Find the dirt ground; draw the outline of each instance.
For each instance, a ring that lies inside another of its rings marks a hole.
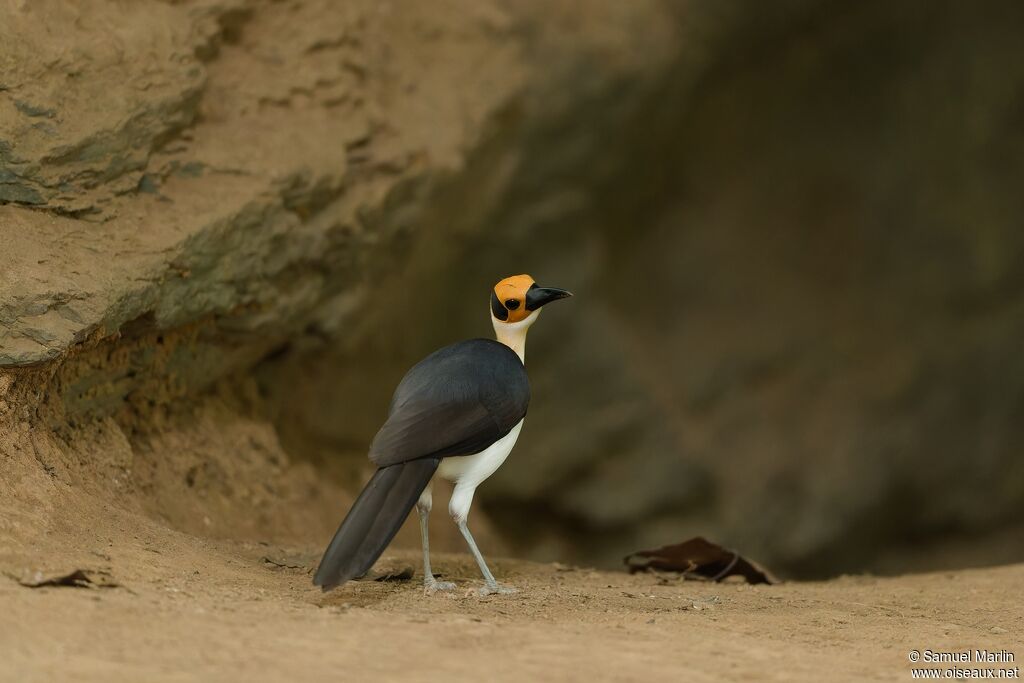
[[[1024,658],[1024,565],[884,578],[862,576],[770,586],[684,582],[674,578],[500,559],[503,546],[481,514],[472,521],[498,579],[521,589],[514,595],[478,597],[479,575],[467,553],[435,552],[434,569],[459,585],[454,592],[427,596],[421,591],[415,528],[405,528],[376,571],[416,569],[414,580],[353,582],[325,595],[311,584],[311,572],[352,496],[321,467],[288,457],[270,424],[244,411],[233,398],[211,397],[174,413],[148,414],[144,429],[129,415],[75,423],[47,401],[27,411],[38,378],[26,376],[4,386],[8,401],[0,411],[0,681],[553,680],[910,680],[910,650],[1008,650]],[[438,551],[461,549],[447,515],[436,514],[431,523]],[[80,569],[83,586],[27,586]]]
[[[494,562],[497,576],[521,589],[516,595],[479,597],[473,589],[480,583],[468,555],[443,554],[436,558],[435,569],[458,583],[456,592],[426,596],[413,581],[360,581],[324,595],[309,582],[316,553],[257,544],[227,544],[181,536],[173,548],[150,549],[151,564],[94,579],[121,583],[120,587],[26,587],[11,579],[0,581],[0,599],[5,615],[0,624],[0,679],[6,681],[401,680],[910,680],[908,653],[912,650],[1006,649],[1024,658],[1023,566],[891,578],[847,577],[828,582],[757,586],[684,582],[656,577],[505,560]],[[386,555],[377,567],[398,569],[419,564],[415,551]],[[119,554],[110,550],[108,566],[117,567]]]

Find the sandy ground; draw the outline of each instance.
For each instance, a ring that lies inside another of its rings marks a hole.
[[[479,597],[473,589],[480,583],[468,555],[438,555],[435,570],[459,583],[454,592],[425,596],[417,581],[357,581],[325,595],[311,585],[309,575],[316,556],[312,548],[297,551],[261,544],[228,544],[180,536],[178,546],[151,552],[152,564],[131,576],[110,575],[121,588],[24,587],[10,577],[0,581],[0,599],[5,615],[0,624],[0,679],[5,681],[382,680],[910,680],[910,650],[1006,649],[1024,658],[1024,566],[889,578],[847,577],[828,582],[753,587],[743,584],[711,584],[507,560],[494,562],[497,576],[521,589],[516,595]],[[378,569],[418,566],[417,552],[405,551],[384,556]]]
[[[512,595],[478,597],[479,575],[468,554],[438,552],[433,569],[459,585],[454,592],[425,596],[418,581],[353,582],[325,595],[311,584],[312,568],[352,497],[322,469],[289,458],[268,423],[230,410],[231,401],[212,398],[179,414],[148,415],[144,432],[130,418],[98,420],[71,428],[44,404],[36,416],[9,408],[0,418],[0,681],[84,681],[643,680],[647,681],[792,680],[910,680],[910,650],[1008,650],[1024,658],[1024,565],[885,578],[849,577],[826,582],[757,586],[705,583],[503,559],[491,560],[497,578],[522,590]],[[26,587],[25,577],[59,575],[82,569],[95,581],[91,587]],[[461,549],[447,515],[436,514],[431,523],[437,550]],[[385,554],[375,570],[420,568],[417,550],[396,549]],[[479,514],[472,520],[484,553],[499,558],[502,545]],[[415,523],[396,539],[398,549],[416,545]]]

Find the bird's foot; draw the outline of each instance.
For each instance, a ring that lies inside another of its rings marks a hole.
[[[478,590],[479,596],[486,596],[494,594],[512,594],[520,592],[517,588],[494,583],[493,585],[489,584],[482,587]]]
[[[444,591],[453,590],[456,586],[454,583],[445,581],[438,581],[432,577],[429,579],[424,581],[424,593],[430,595],[431,595],[439,591]]]

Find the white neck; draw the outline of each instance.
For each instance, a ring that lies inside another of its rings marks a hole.
[[[507,323],[499,320],[492,315],[491,317],[497,340],[512,349],[525,365],[525,349],[527,332],[540,313],[539,308],[521,321],[513,323]]]

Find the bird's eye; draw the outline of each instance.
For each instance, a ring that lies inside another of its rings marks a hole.
[[[510,310],[514,310],[518,309],[520,305],[520,301],[513,299],[509,299],[505,301],[505,306]]]

